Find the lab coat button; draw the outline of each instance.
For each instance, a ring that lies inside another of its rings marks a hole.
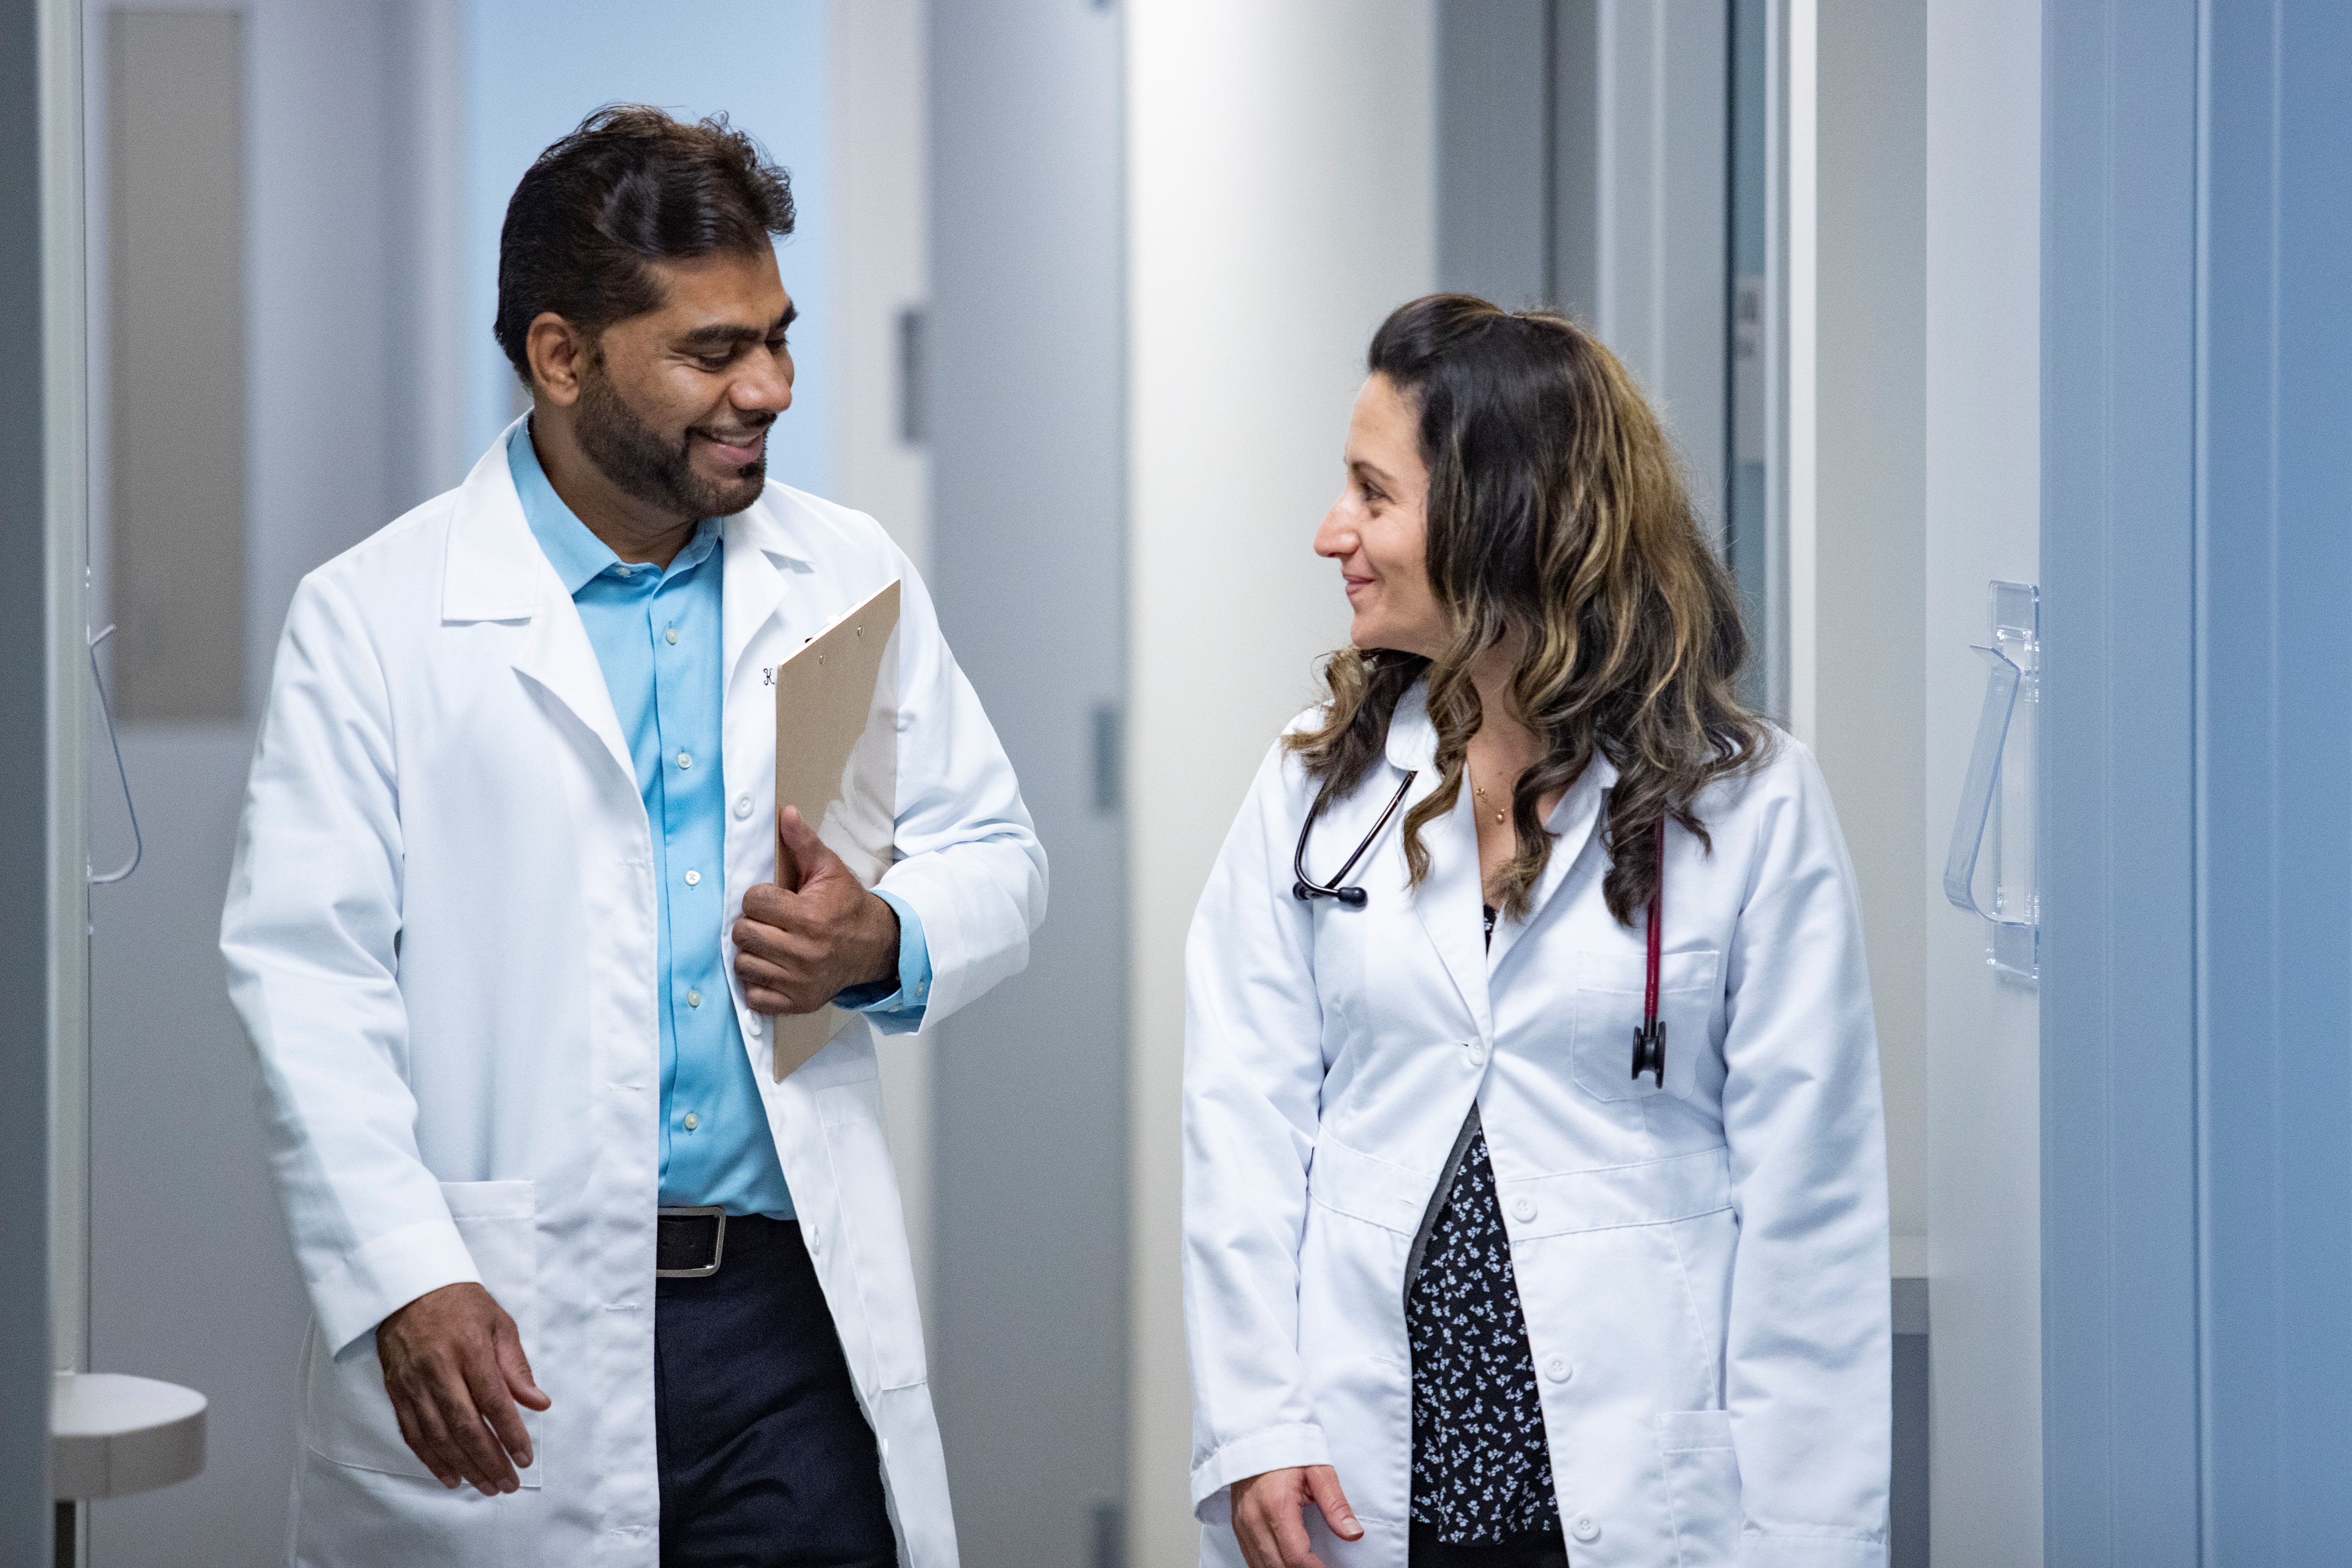
[[[701,878],[698,869],[688,869],[684,876],[685,884],[690,887],[698,886]]]
[[[803,1231],[806,1248],[813,1256],[821,1250],[821,1238],[817,1227],[811,1223],[803,1226]]]
[[[1576,1540],[1581,1542],[1590,1543],[1599,1539],[1601,1533],[1601,1525],[1591,1515],[1580,1515],[1576,1518],[1571,1526],[1571,1532]]]
[[[1514,1217],[1523,1223],[1535,1220],[1538,1211],[1537,1205],[1531,1198],[1522,1195],[1514,1199],[1511,1205],[1511,1212]]]
[[[1465,1063],[1472,1069],[1482,1068],[1485,1064],[1486,1053],[1484,1046],[1478,1043],[1474,1042],[1466,1044]]]
[[[733,812],[738,820],[748,819],[752,810],[751,799],[748,794],[739,796],[734,804]]]
[[[756,1037],[765,1034],[766,1023],[765,1017],[753,1012],[748,1015],[748,1026],[751,1034]]]
[[[683,1119],[683,1125],[687,1131],[691,1131],[698,1129],[698,1115],[689,1110]]]
[[[1544,1366],[1546,1375],[1554,1382],[1568,1382],[1573,1377],[1573,1366],[1565,1357],[1554,1356],[1547,1360]]]

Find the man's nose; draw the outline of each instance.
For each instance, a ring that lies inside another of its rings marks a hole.
[[[745,373],[736,378],[730,388],[730,400],[739,411],[780,414],[790,407],[793,397],[793,364],[788,353],[757,354],[749,355]]]

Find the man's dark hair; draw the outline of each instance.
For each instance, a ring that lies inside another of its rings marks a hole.
[[[789,174],[721,114],[690,124],[643,104],[603,107],[541,153],[523,176],[509,204],[501,232],[495,337],[526,385],[530,382],[527,345],[530,325],[541,313],[552,311],[593,336],[614,323],[660,307],[663,292],[646,264],[761,249],[793,229],[795,216]]]

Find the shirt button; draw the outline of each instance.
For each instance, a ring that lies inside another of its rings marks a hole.
[[[1510,1206],[1513,1216],[1523,1223],[1534,1220],[1538,1211],[1537,1205],[1531,1198],[1522,1195],[1513,1199]]]
[[[616,568],[617,574],[621,578],[632,578],[635,574],[635,569],[627,565],[621,565]]]
[[[1598,1540],[1601,1533],[1600,1523],[1590,1515],[1579,1515],[1571,1524],[1571,1532],[1578,1542],[1588,1543]]]
[[[690,1008],[698,1008],[702,1001],[701,994],[696,989],[690,989],[687,994],[687,1000]]]
[[[684,873],[684,882],[690,887],[699,886],[700,875],[698,869],[689,869]]]
[[[698,1115],[689,1110],[683,1119],[683,1125],[688,1131],[695,1131],[698,1126]]]
[[[751,815],[752,805],[751,797],[747,795],[739,796],[733,806],[734,816],[739,819],[746,819]]]
[[[689,752],[681,751],[677,755],[677,763],[681,770],[689,769],[694,763]]]
[[[674,626],[665,629],[665,639],[667,643],[675,646],[678,640],[678,634]]]
[[[1555,1382],[1568,1382],[1573,1377],[1573,1366],[1565,1357],[1552,1356],[1546,1361],[1544,1369],[1547,1376]]]

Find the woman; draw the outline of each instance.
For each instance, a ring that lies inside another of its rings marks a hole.
[[[1205,890],[1189,942],[1184,1296],[1196,1407],[1193,1489],[1209,1562],[1276,1564],[1883,1565],[1888,1452],[1889,1304],[1882,1111],[1853,871],[1811,754],[1739,705],[1735,680],[1747,649],[1731,584],[1700,532],[1658,423],[1609,351],[1560,318],[1439,295],[1402,307],[1376,336],[1346,447],[1347,485],[1315,541],[1341,567],[1353,642],[1328,662],[1328,699],[1297,721],[1263,765]]]

